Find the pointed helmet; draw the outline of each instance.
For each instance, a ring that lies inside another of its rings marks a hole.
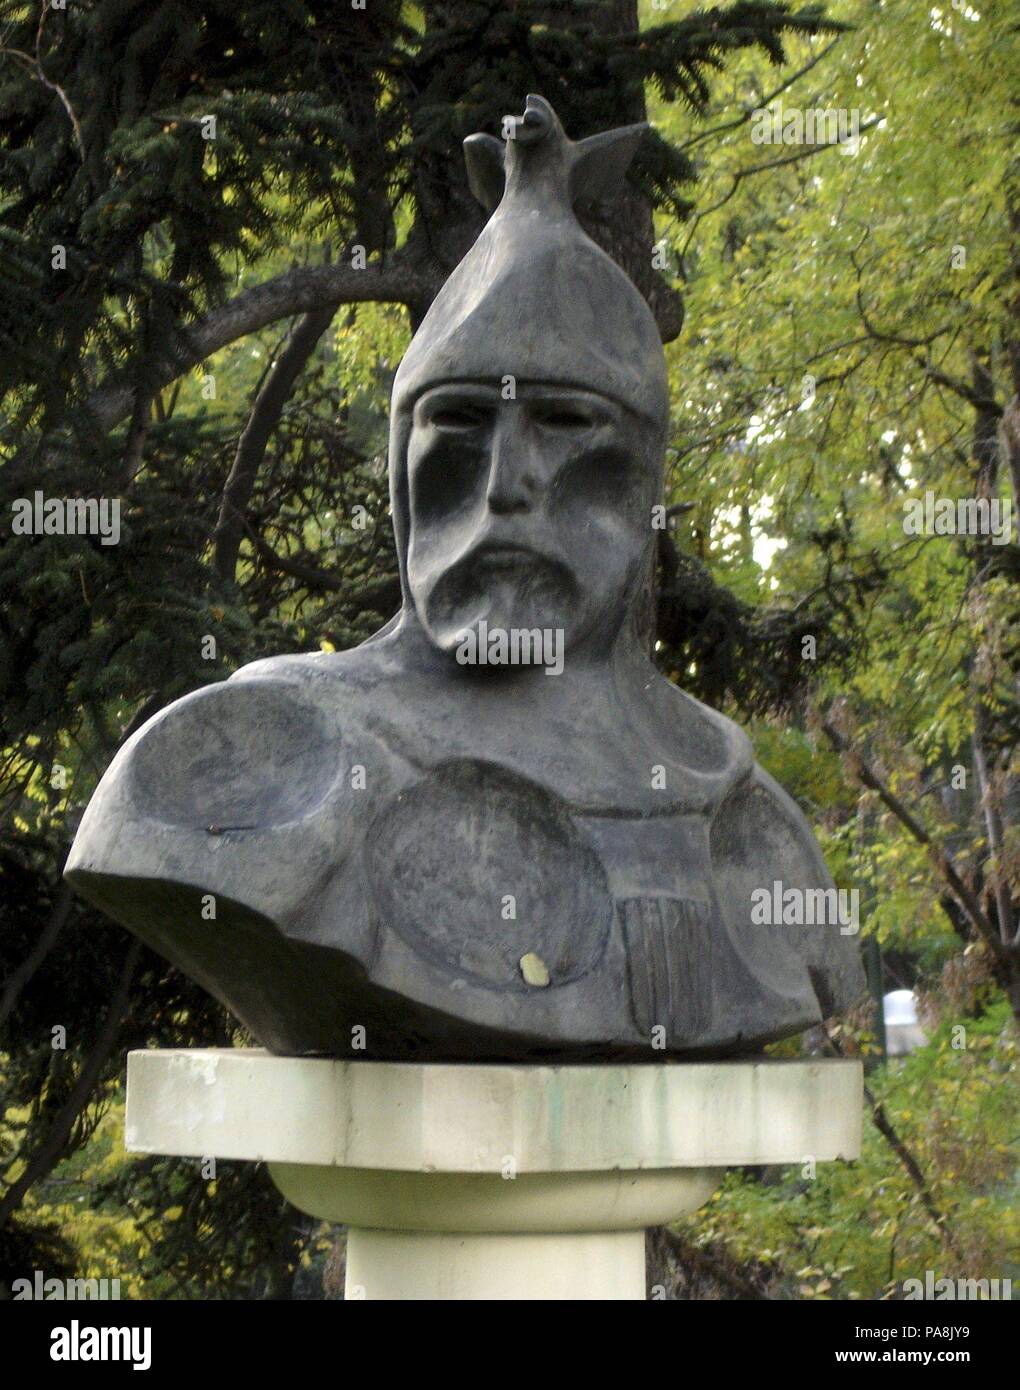
[[[395,376],[393,414],[406,411],[425,389],[451,380],[542,381],[588,389],[613,398],[662,431],[668,419],[667,377],[661,339],[650,308],[624,271],[588,237],[574,213],[576,203],[601,198],[620,181],[646,126],[629,126],[574,143],[567,138],[550,103],[531,94],[523,118],[507,118],[505,143],[487,135],[474,134],[464,142],[469,181],[476,198],[494,211],[474,245],[454,271],[428,311]]]

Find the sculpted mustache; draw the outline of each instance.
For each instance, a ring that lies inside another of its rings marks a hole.
[[[515,555],[531,581],[544,580],[576,589],[577,585],[573,573],[564,562],[534,550],[509,544],[502,546],[484,544],[474,548],[452,565],[444,574],[440,582],[457,584],[467,581],[488,566],[494,568],[505,566]]]

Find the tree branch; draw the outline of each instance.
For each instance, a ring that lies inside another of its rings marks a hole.
[[[998,419],[1004,414],[1003,406],[993,398],[983,395],[967,384],[942,372],[918,356],[917,360],[930,380],[950,390],[959,396],[977,411],[986,412]],[[902,341],[904,345],[910,345],[910,340],[899,340],[886,338],[886,341]]]
[[[5,984],[0,1004],[0,1028],[12,1012],[24,987],[44,961],[55,943],[68,918],[73,898],[70,883],[63,882],[59,890],[55,902],[44,927],[38,937],[32,950],[10,974]]]
[[[681,252],[681,256],[685,255],[700,221],[717,211],[731,200],[743,180],[757,174],[788,165],[810,158],[825,151],[841,147],[840,142],[825,142],[821,143],[801,145],[794,153],[740,169],[729,175],[731,181],[729,190],[715,203],[697,213]],[[877,116],[866,121],[859,126],[859,133],[871,129],[880,122],[881,118]]]
[[[663,1252],[673,1257],[684,1270],[692,1270],[732,1291],[733,1296],[740,1299],[759,1301],[772,1301],[771,1296],[753,1283],[736,1264],[724,1258],[718,1258],[708,1251],[665,1226],[649,1230],[649,1236],[653,1243],[658,1243]]]
[[[280,554],[248,527],[249,537],[259,556],[269,566],[300,581],[312,589],[325,589],[337,592],[345,591],[363,607],[382,602],[391,602],[394,608],[400,605],[400,581],[394,576],[386,576],[368,581],[359,590],[352,590],[351,582],[317,566]]]
[[[861,783],[877,793],[880,799],[915,839],[929,850],[934,865],[944,878],[978,936],[985,941],[1000,964],[1008,968],[1012,965],[1009,949],[1003,945],[993,925],[988,919],[975,896],[966,885],[948,852],[934,843],[928,831],[884,784],[877,774],[849,744],[848,740],[826,719],[822,719],[821,727],[837,752],[844,757]]]
[[[696,135],[678,147],[681,152],[685,152],[714,135],[737,128],[750,122],[756,110],[767,108],[773,101],[821,62],[844,36],[840,34],[806,64],[767,95],[763,97],[755,108],[750,108],[734,119],[722,123]]]
[[[335,307],[342,303],[389,302],[420,308],[429,304],[436,288],[430,277],[394,255],[385,263],[369,265],[360,271],[345,263],[301,267],[247,290],[178,332],[177,337],[151,364],[151,387],[158,391],[223,347],[280,319],[321,310],[326,303]],[[93,392],[86,401],[87,407],[101,431],[108,431],[131,413],[135,390],[135,374],[127,367]]]
[[[868,1088],[864,1086],[864,1095],[870,1110],[873,1122],[878,1130],[890,1145],[916,1189],[926,1212],[947,1247],[959,1258],[960,1252],[946,1224],[945,1216],[938,1207],[920,1167],[909,1148],[899,1135],[888,1118],[884,1108]]]
[[[892,1125],[884,1108],[866,1085],[862,1090],[876,1128],[890,1146],[916,1189],[924,1209],[947,1247],[959,1258],[960,1252],[947,1225],[945,1216],[939,1208],[922,1170],[911,1150]],[[846,1054],[833,1036],[826,1032],[827,1050],[834,1056],[845,1058]]]
[[[34,57],[20,50],[0,44],[0,56],[6,54],[21,62],[41,84],[57,95],[65,110],[71,124],[80,160],[83,164],[87,161],[80,123],[66,93],[62,87],[47,76],[42,65],[42,43],[44,26],[50,6],[48,0],[40,0],[40,15],[35,40]]]
[[[277,425],[295,382],[334,317],[337,305],[331,303],[305,314],[296,326],[286,347],[281,351],[258,393],[248,421],[240,437],[232,468],[224,489],[214,537],[214,568],[221,581],[231,584],[234,580],[238,554],[244,530],[244,515],[269,439]]]
[[[973,754],[989,846],[994,861],[992,866],[993,892],[1001,940],[1007,945],[1012,943],[1014,936],[1012,899],[1003,871],[1004,839],[1003,823],[995,801],[995,791],[990,778],[985,748],[986,722],[983,704],[977,698],[974,709],[974,729],[972,737]]]
[[[125,957],[116,989],[97,1039],[82,1065],[68,1096],[57,1112],[42,1142],[29,1157],[21,1174],[7,1189],[0,1204],[0,1228],[1,1230],[33,1184],[50,1171],[61,1158],[77,1117],[88,1102],[106,1061],[114,1047],[127,1009],[134,974],[141,951],[141,941],[134,939]]]

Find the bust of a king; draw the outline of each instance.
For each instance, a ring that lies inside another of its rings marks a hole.
[[[395,374],[388,466],[404,603],[394,620],[356,650],[261,660],[168,706],[125,742],[88,806],[65,871],[74,887],[226,1003],[260,1043],[277,1053],[396,1059],[561,1060],[714,1057],[751,1052],[850,1006],[864,989],[856,939],[835,913],[786,922],[754,908],[777,884],[825,905],[836,897],[820,852],[800,809],[756,763],[745,733],[659,675],[648,654],[647,603],[669,415],[665,356],[651,311],[624,272],[581,229],[575,206],[606,194],[627,168],[640,126],[570,142],[549,104],[533,96],[503,142],[482,134],[465,142],[471,187],[493,214],[432,305]]]

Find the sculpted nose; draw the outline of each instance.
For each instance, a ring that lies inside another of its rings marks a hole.
[[[534,503],[538,486],[538,476],[532,460],[530,447],[513,422],[504,422],[496,431],[492,443],[490,469],[486,498],[492,512],[504,514],[529,510]]]

